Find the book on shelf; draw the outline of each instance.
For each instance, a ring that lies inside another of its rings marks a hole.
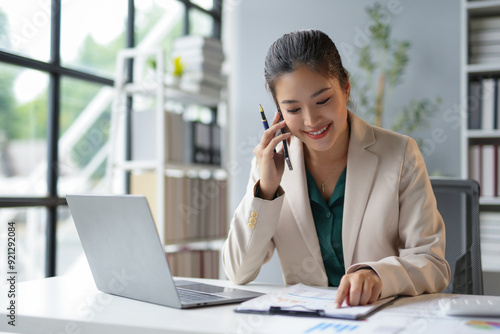
[[[199,83],[205,85],[212,86],[218,88],[224,87],[226,84],[226,77],[218,73],[211,70],[206,70],[204,71],[193,71],[184,73],[182,77],[182,82],[195,83]]]
[[[499,42],[490,44],[481,43],[476,45],[477,44],[472,43],[470,48],[471,52],[471,54],[484,55],[490,55],[496,57],[500,57],[500,40]]]
[[[472,32],[477,31],[481,31],[491,29],[500,29],[500,16],[491,16],[487,17],[482,17],[474,18],[470,19],[469,24],[469,30]]]
[[[207,84],[206,82],[194,82],[186,81],[181,78],[181,81],[179,87],[180,89],[189,93],[205,96],[215,100],[219,100],[221,96],[221,88]]]
[[[218,63],[214,64],[211,63],[206,61],[201,60],[197,62],[185,63],[184,64],[184,74],[191,73],[203,72],[208,72],[212,74],[219,75],[221,74],[221,64]]]
[[[500,194],[500,189],[499,178],[500,174],[499,165],[500,167],[499,159],[500,155],[499,152],[500,146],[496,144],[481,144],[477,145],[469,145],[469,177],[478,181],[480,188],[480,197],[498,197]]]
[[[211,144],[210,148],[211,158],[211,163],[212,165],[221,166],[222,164],[222,149],[223,149],[221,145],[224,139],[222,136],[223,135],[220,126],[216,124],[212,124],[211,127]]]
[[[469,110],[468,129],[481,129],[481,120],[482,112],[481,113],[482,106],[482,85],[480,81],[470,81],[469,85],[468,106]]]
[[[499,78],[483,78],[485,79],[476,80],[469,82],[468,105],[468,111],[469,115],[468,126],[469,129],[491,130],[496,130],[500,129],[500,91]]]
[[[192,49],[185,49],[181,50],[177,49],[174,49],[173,52],[174,57],[180,57],[182,63],[197,63],[202,62],[206,60],[212,64],[218,64],[218,67],[221,67],[225,59],[224,55],[221,50],[220,52],[209,49],[194,48]]]
[[[469,63],[474,64],[499,64],[500,62],[500,54],[499,56],[495,55],[471,55],[469,59]]]
[[[473,45],[478,45],[483,44],[487,45],[489,43],[498,43],[500,40],[500,28],[495,28],[497,29],[474,30],[471,31],[469,35],[469,42]]]

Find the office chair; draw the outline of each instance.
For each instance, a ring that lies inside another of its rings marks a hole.
[[[431,177],[431,182],[437,202],[438,209],[444,221],[446,229],[446,250],[445,257],[449,263],[451,270],[451,281],[443,293],[451,293],[483,295],[483,284],[480,245],[479,204],[479,185],[475,180],[452,178],[437,178]]]

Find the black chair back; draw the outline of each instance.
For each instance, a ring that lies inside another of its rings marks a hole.
[[[444,221],[446,229],[446,250],[445,257],[449,263],[451,270],[451,280],[449,286],[442,292],[451,293],[483,295],[483,286],[480,245],[479,206],[479,185],[475,180],[452,178],[437,178],[431,177],[431,183],[436,197],[438,209]]]

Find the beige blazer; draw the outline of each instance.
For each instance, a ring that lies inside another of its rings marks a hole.
[[[346,273],[350,273],[363,266],[371,266],[382,280],[381,298],[397,294],[412,295],[442,291],[448,284],[450,276],[449,266],[445,258],[445,227],[438,210],[423,158],[414,139],[370,125],[352,113],[348,113],[351,120],[351,136],[349,141],[342,234],[343,250]],[[254,188],[259,178],[257,165],[254,158],[246,194],[234,214],[227,239],[223,247],[223,262],[225,271],[230,280],[238,284],[245,284],[255,279],[262,265],[270,259],[276,249],[279,256],[286,284],[328,285],[327,277],[323,262],[309,201],[302,143],[292,135],[289,150],[294,170],[285,169],[278,198],[270,201],[254,197]]]

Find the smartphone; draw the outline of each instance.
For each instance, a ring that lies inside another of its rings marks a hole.
[[[288,144],[287,140],[283,140],[283,147],[285,159],[287,165],[289,170],[293,170],[293,169],[289,155],[288,148]],[[280,109],[278,107],[278,112],[280,116],[280,121],[282,121],[284,119]],[[282,133],[286,133],[289,132],[289,131],[286,125],[285,126],[282,130]]]

